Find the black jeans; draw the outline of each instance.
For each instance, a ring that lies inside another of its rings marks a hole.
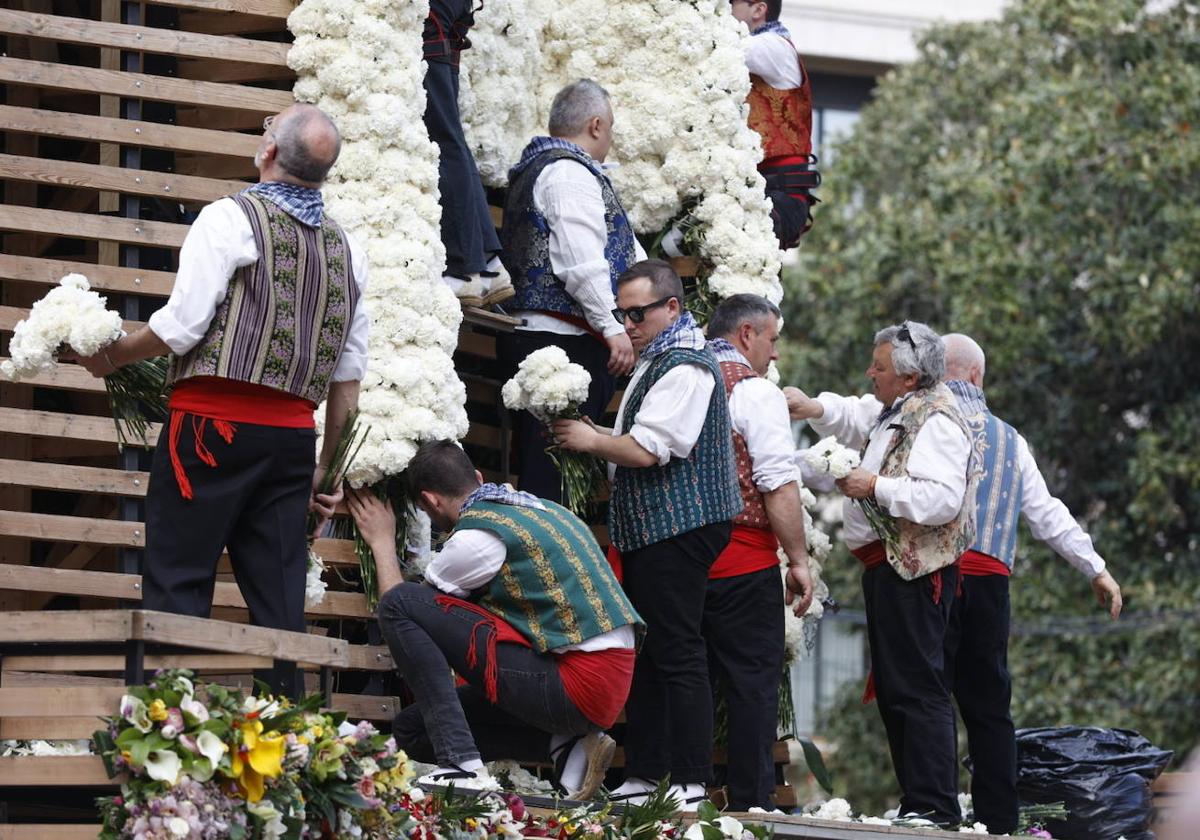
[[[581,407],[582,414],[600,422],[615,390],[615,378],[607,372],[608,346],[590,335],[562,335],[548,332],[519,330],[512,333],[500,335],[497,340],[497,352],[500,371],[505,380],[514,376],[518,366],[530,353],[548,346],[560,346],[572,361],[584,367],[591,376],[588,397]],[[545,452],[547,443],[544,425],[527,411],[513,412],[513,468],[519,477],[518,487],[537,496],[561,503],[561,474]]]
[[[1018,824],[1017,755],[1014,725],[1010,714],[1011,679],[1007,666],[1007,652],[1010,618],[1009,578],[1003,575],[964,575],[962,581],[962,593],[954,605],[947,646],[953,692],[968,736],[968,747],[972,762],[971,790],[975,816],[994,834],[1012,833]]]
[[[383,595],[378,609],[379,627],[400,672],[417,701],[398,714],[393,726],[398,745],[416,759],[446,765],[478,758],[535,761],[548,759],[550,734],[581,735],[598,728],[580,712],[565,692],[553,654],[539,654],[521,645],[509,643],[496,644],[498,703],[492,704],[485,695],[486,629],[477,614],[461,607],[436,604],[437,590],[425,584],[401,583]],[[468,665],[467,652],[473,635],[479,655],[474,666]],[[450,670],[469,683],[456,691]]]
[[[774,566],[756,572],[708,581],[702,633],[708,646],[708,665],[713,688],[725,697],[727,712],[727,784],[729,810],[745,811],[752,807],[773,808],[775,777],[773,746],[777,738],[778,694],[785,654],[783,585],[778,567]]]
[[[186,413],[177,447],[178,456],[192,487],[193,499],[183,498],[170,460],[170,431],[165,426],[155,450],[146,499],[147,545],[143,571],[143,608],[206,618],[210,614],[218,561],[227,546],[238,586],[248,605],[252,625],[299,632],[305,632],[304,594],[307,567],[306,520],[315,463],[315,431],[237,423],[231,442],[226,443],[209,420],[201,426],[198,418]],[[272,674],[261,674],[275,691],[296,696],[301,689],[294,663],[280,663]],[[196,429],[202,429],[202,443],[212,454],[217,466],[206,465],[197,454]]]
[[[708,570],[730,539],[731,522],[709,524],[623,555],[624,589],[647,626],[647,635],[637,660],[626,710],[627,726],[625,735],[626,775],[655,780],[669,774],[673,783],[708,783],[712,773],[712,699],[702,627]]]
[[[944,646],[958,579],[957,565],[905,582],[887,562],[862,573],[872,671],[879,709],[887,733],[894,769],[901,791],[900,812],[921,814],[940,824],[956,824],[961,819],[957,798],[956,727],[947,680]],[[935,575],[942,579],[939,602],[933,600]]]

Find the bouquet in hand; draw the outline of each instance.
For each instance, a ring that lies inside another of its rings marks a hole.
[[[532,353],[520,363],[517,374],[502,387],[502,400],[510,410],[527,410],[547,426],[559,419],[583,419],[579,407],[587,399],[591,376],[583,367],[570,361],[564,350],[556,346],[548,346]],[[545,450],[562,475],[562,503],[576,515],[585,516],[591,509],[596,493],[604,478],[604,470],[596,456],[562,449],[555,444]]]
[[[860,464],[860,457],[855,451],[840,444],[835,437],[831,436],[822,439],[808,449],[800,453],[805,462],[814,472],[831,475],[835,479],[844,478]],[[876,535],[889,547],[895,547],[899,540],[899,531],[894,519],[885,512],[873,498],[855,500],[863,512]]]
[[[86,278],[78,273],[62,277],[59,284],[33,305],[27,318],[16,324],[9,347],[11,358],[0,364],[0,376],[13,382],[53,371],[58,362],[58,354],[64,346],[81,356],[93,356],[124,335],[120,314],[106,308],[106,299],[91,289]],[[166,373],[166,358],[158,358],[127,365],[103,377],[120,445],[125,446],[131,435],[147,445],[146,433],[150,422],[165,416],[164,390]]]

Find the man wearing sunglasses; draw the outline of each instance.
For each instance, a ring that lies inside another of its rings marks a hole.
[[[684,810],[696,810],[712,772],[712,702],[702,628],[708,571],[730,539],[731,521],[743,507],[734,465],[728,406],[718,386],[722,375],[699,327],[683,305],[683,286],[670,264],[657,259],[636,263],[618,278],[616,319],[621,322],[640,358],[620,405],[614,429],[602,429],[589,422],[560,421],[552,427],[557,441],[567,449],[595,454],[610,463],[613,486],[609,509],[609,533],[620,560],[625,590],[647,626],[647,638],[638,658],[626,711],[626,780],[613,792],[614,801],[642,803],[662,778],[671,776],[670,793]]]
[[[787,389],[793,419],[806,419],[819,436],[835,435],[842,445],[862,449],[861,465],[836,484],[845,497],[843,539],[864,567],[862,579],[874,689],[901,791],[900,811],[949,826],[959,823],[955,720],[947,682],[946,639],[959,580],[958,560],[974,541],[978,468],[972,456],[972,436],[954,395],[944,383],[945,353],[942,337],[922,323],[907,322],[878,331],[868,376],[874,383],[874,396],[846,397],[824,392],[814,400],[797,389]]]

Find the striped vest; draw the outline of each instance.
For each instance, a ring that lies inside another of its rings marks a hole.
[[[771,525],[768,519],[762,494],[755,485],[753,479],[753,465],[745,438],[737,430],[732,430],[733,449],[736,469],[744,509],[733,520],[735,525],[771,530]],[[719,366],[723,377],[726,396],[731,396],[734,388],[742,380],[759,376],[753,369],[744,364],[734,361],[720,361]]]
[[[325,215],[321,228],[305,226],[272,202],[246,192],[230,196],[248,217],[260,257],[255,263],[237,269],[230,281],[227,292],[200,342],[181,357],[171,359],[167,383],[198,376],[214,376],[266,386],[318,403],[324,400],[350,330],[359,295],[352,268],[347,237],[334,221]]]
[[[886,545],[888,562],[904,580],[912,580],[951,565],[973,544],[975,536],[975,498],[980,475],[973,456],[967,466],[967,484],[963,503],[955,519],[946,524],[934,526],[923,525],[901,518],[895,518],[899,531],[898,543]],[[920,429],[932,414],[941,413],[950,418],[970,440],[972,436],[951,392],[944,384],[939,383],[933,387],[913,392],[902,404],[898,414],[888,426],[894,433],[882,461],[879,474],[888,477],[907,477],[907,462]]]
[[[732,440],[727,401],[713,393],[698,441],[686,458],[671,458],[667,464],[640,468],[616,467],[608,518],[611,540],[619,552],[629,552],[709,524],[732,520],[742,509],[743,504],[739,490],[732,452]],[[704,366],[718,383],[723,379],[714,357],[709,351],[673,348],[654,359],[626,397],[623,409],[621,434],[628,433],[649,389],[669,371],[679,364],[689,363]]]
[[[509,622],[540,653],[581,642],[626,625],[644,626],[614,575],[590,529],[582,520],[557,504],[542,499],[545,509],[487,501],[476,502],[461,516],[455,530],[486,530],[502,539],[508,552],[504,564],[484,589],[478,605]]]
[[[609,264],[610,283],[615,294],[616,278],[636,261],[636,242],[632,226],[607,175],[590,159],[566,149],[552,148],[542,153],[532,162],[517,173],[510,183],[501,234],[502,258],[516,291],[515,297],[508,305],[510,310],[546,311],[583,318],[583,311],[577,302],[569,296],[562,281],[554,274],[549,255],[550,227],[544,215],[537,210],[533,196],[537,178],[547,166],[559,160],[575,161],[589,170],[599,181],[604,202],[607,236],[603,255]]]
[[[1018,433],[1012,426],[993,415],[988,408],[983,391],[970,383],[958,379],[945,383],[955,395],[973,436],[975,451],[983,470],[977,493],[977,535],[971,549],[999,560],[1012,570],[1014,562],[1020,514],[1023,478],[1017,458]]]

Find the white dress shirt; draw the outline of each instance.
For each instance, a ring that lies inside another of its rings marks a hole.
[[[223,198],[205,207],[192,224],[181,249],[175,283],[167,303],[150,317],[148,324],[152,332],[178,356],[185,354],[202,340],[219,306],[225,298],[230,280],[237,269],[254,263],[260,258],[250,222],[237,204],[230,198]],[[359,293],[359,298],[345,344],[334,371],[332,381],[359,381],[366,371],[368,338],[370,321],[362,296],[367,284],[367,260],[362,249],[347,231],[351,263]]]
[[[440,551],[434,554],[425,572],[426,580],[438,589],[452,596],[464,598],[485,585],[498,573],[506,560],[507,549],[499,536],[489,531],[480,529],[469,529],[454,532]],[[597,651],[617,648],[632,649],[635,643],[633,625],[625,625],[587,639],[578,644],[552,649],[556,653],[570,650]]]
[[[803,77],[797,52],[791,43],[780,35],[773,32],[765,32],[750,37],[744,41],[745,61],[750,73],[761,77],[771,87],[782,90],[788,90],[800,87],[803,83]]]
[[[759,492],[768,493],[801,478],[794,459],[795,450],[791,431],[786,399],[779,388],[764,378],[757,377],[744,379],[735,384],[729,398],[731,427],[745,439],[752,466],[752,479]]]
[[[629,432],[635,441],[655,457],[659,465],[666,465],[671,457],[686,458],[695,446],[701,433],[716,383],[710,371],[705,367],[689,363],[677,365],[661,377],[646,393]],[[612,431],[614,436],[620,436],[628,398],[633,392],[637,383],[650,366],[649,362],[639,361],[625,390]],[[609,479],[615,474],[615,465],[609,463]]]
[[[874,497],[888,514],[919,524],[933,526],[949,523],[958,515],[963,503],[967,485],[967,471],[971,453],[971,441],[953,420],[940,413],[930,415],[918,432],[908,459],[906,477],[878,477]],[[872,397],[845,397],[826,392],[817,397],[824,410],[823,417],[808,422],[820,436],[834,435],[845,446],[856,448],[869,441],[860,466],[877,474],[894,433],[885,427],[895,421],[895,414],[888,418],[881,429],[877,421],[879,401]],[[844,540],[851,549],[859,548],[878,539],[858,504],[847,497],[843,502]]]
[[[548,247],[551,267],[556,277],[563,282],[568,295],[580,305],[585,319],[591,327],[605,337],[621,334],[625,328],[611,315],[615,305],[609,264],[604,254],[608,235],[602,190],[596,176],[578,161],[563,159],[547,165],[538,176],[533,192],[534,207],[547,219],[550,230]],[[525,319],[524,329],[568,335],[584,335],[585,329],[543,312],[520,310],[513,315]],[[635,254],[638,261],[645,259],[647,255],[635,238]]]
[[[1035,538],[1044,542],[1073,567],[1091,579],[1106,571],[1106,563],[1095,550],[1091,538],[1071,515],[1065,504],[1050,493],[1043,476],[1023,436],[1018,435],[1017,460],[1021,474],[1022,488],[1021,513]]]

